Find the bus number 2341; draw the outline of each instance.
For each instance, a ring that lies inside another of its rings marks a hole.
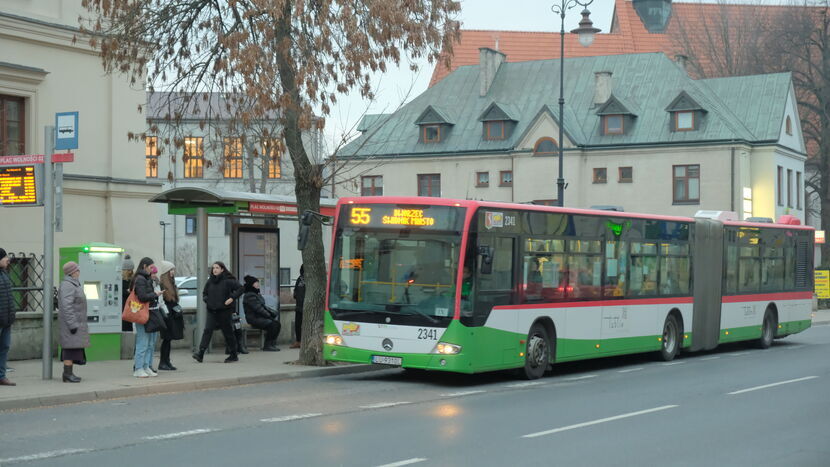
[[[438,329],[418,328],[418,340],[438,340]]]

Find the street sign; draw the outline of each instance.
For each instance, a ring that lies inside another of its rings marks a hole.
[[[44,155],[40,154],[41,155],[22,155],[0,156],[0,166],[36,164],[44,164]],[[74,162],[74,153],[58,153],[52,155],[52,163],[57,163]]]
[[[3,206],[38,206],[37,187],[35,172],[35,166],[29,165],[30,166],[10,167],[0,167],[0,200]]]
[[[815,233],[815,244],[824,244],[825,242],[825,231],[823,230],[816,230]]]
[[[815,291],[817,298],[822,299],[826,299],[830,298],[830,270],[814,270],[815,280]]]
[[[79,112],[68,112],[56,113],[55,119],[55,150],[78,149],[78,134]]]

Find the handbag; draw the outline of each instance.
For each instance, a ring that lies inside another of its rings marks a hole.
[[[125,321],[138,324],[147,324],[149,317],[149,303],[139,301],[134,291],[131,292],[126,301],[122,313],[122,320]]]
[[[145,332],[150,333],[162,331],[167,331],[167,326],[163,314],[160,308],[153,308],[149,310],[149,318],[145,325]]]
[[[167,332],[161,337],[171,340],[180,340],[184,338],[184,321],[181,307],[177,304],[172,307],[169,307],[169,314],[166,321],[167,327]]]

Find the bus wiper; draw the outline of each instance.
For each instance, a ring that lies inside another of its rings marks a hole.
[[[405,313],[405,315],[412,316],[416,314],[423,316],[430,320],[433,323],[437,324],[439,321],[432,316],[428,314],[417,308],[417,304],[403,304],[398,303],[394,304],[387,304],[386,307],[387,311],[400,312],[403,307],[408,307],[416,313]]]

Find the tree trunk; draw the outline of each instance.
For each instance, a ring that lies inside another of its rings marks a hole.
[[[301,109],[299,103],[302,102],[293,63],[290,56],[291,50],[290,25],[294,2],[286,1],[283,7],[283,15],[275,25],[275,38],[278,44],[284,45],[277,54],[277,63],[283,96],[288,98],[283,110],[283,133],[294,170],[296,199],[299,213],[309,210],[319,213],[322,182],[309,158],[302,141]],[[310,225],[308,243],[302,254],[306,285],[306,292],[303,311],[302,344],[300,355],[300,363],[321,366],[325,363],[322,357],[322,339],[326,276],[321,224],[316,221]]]

